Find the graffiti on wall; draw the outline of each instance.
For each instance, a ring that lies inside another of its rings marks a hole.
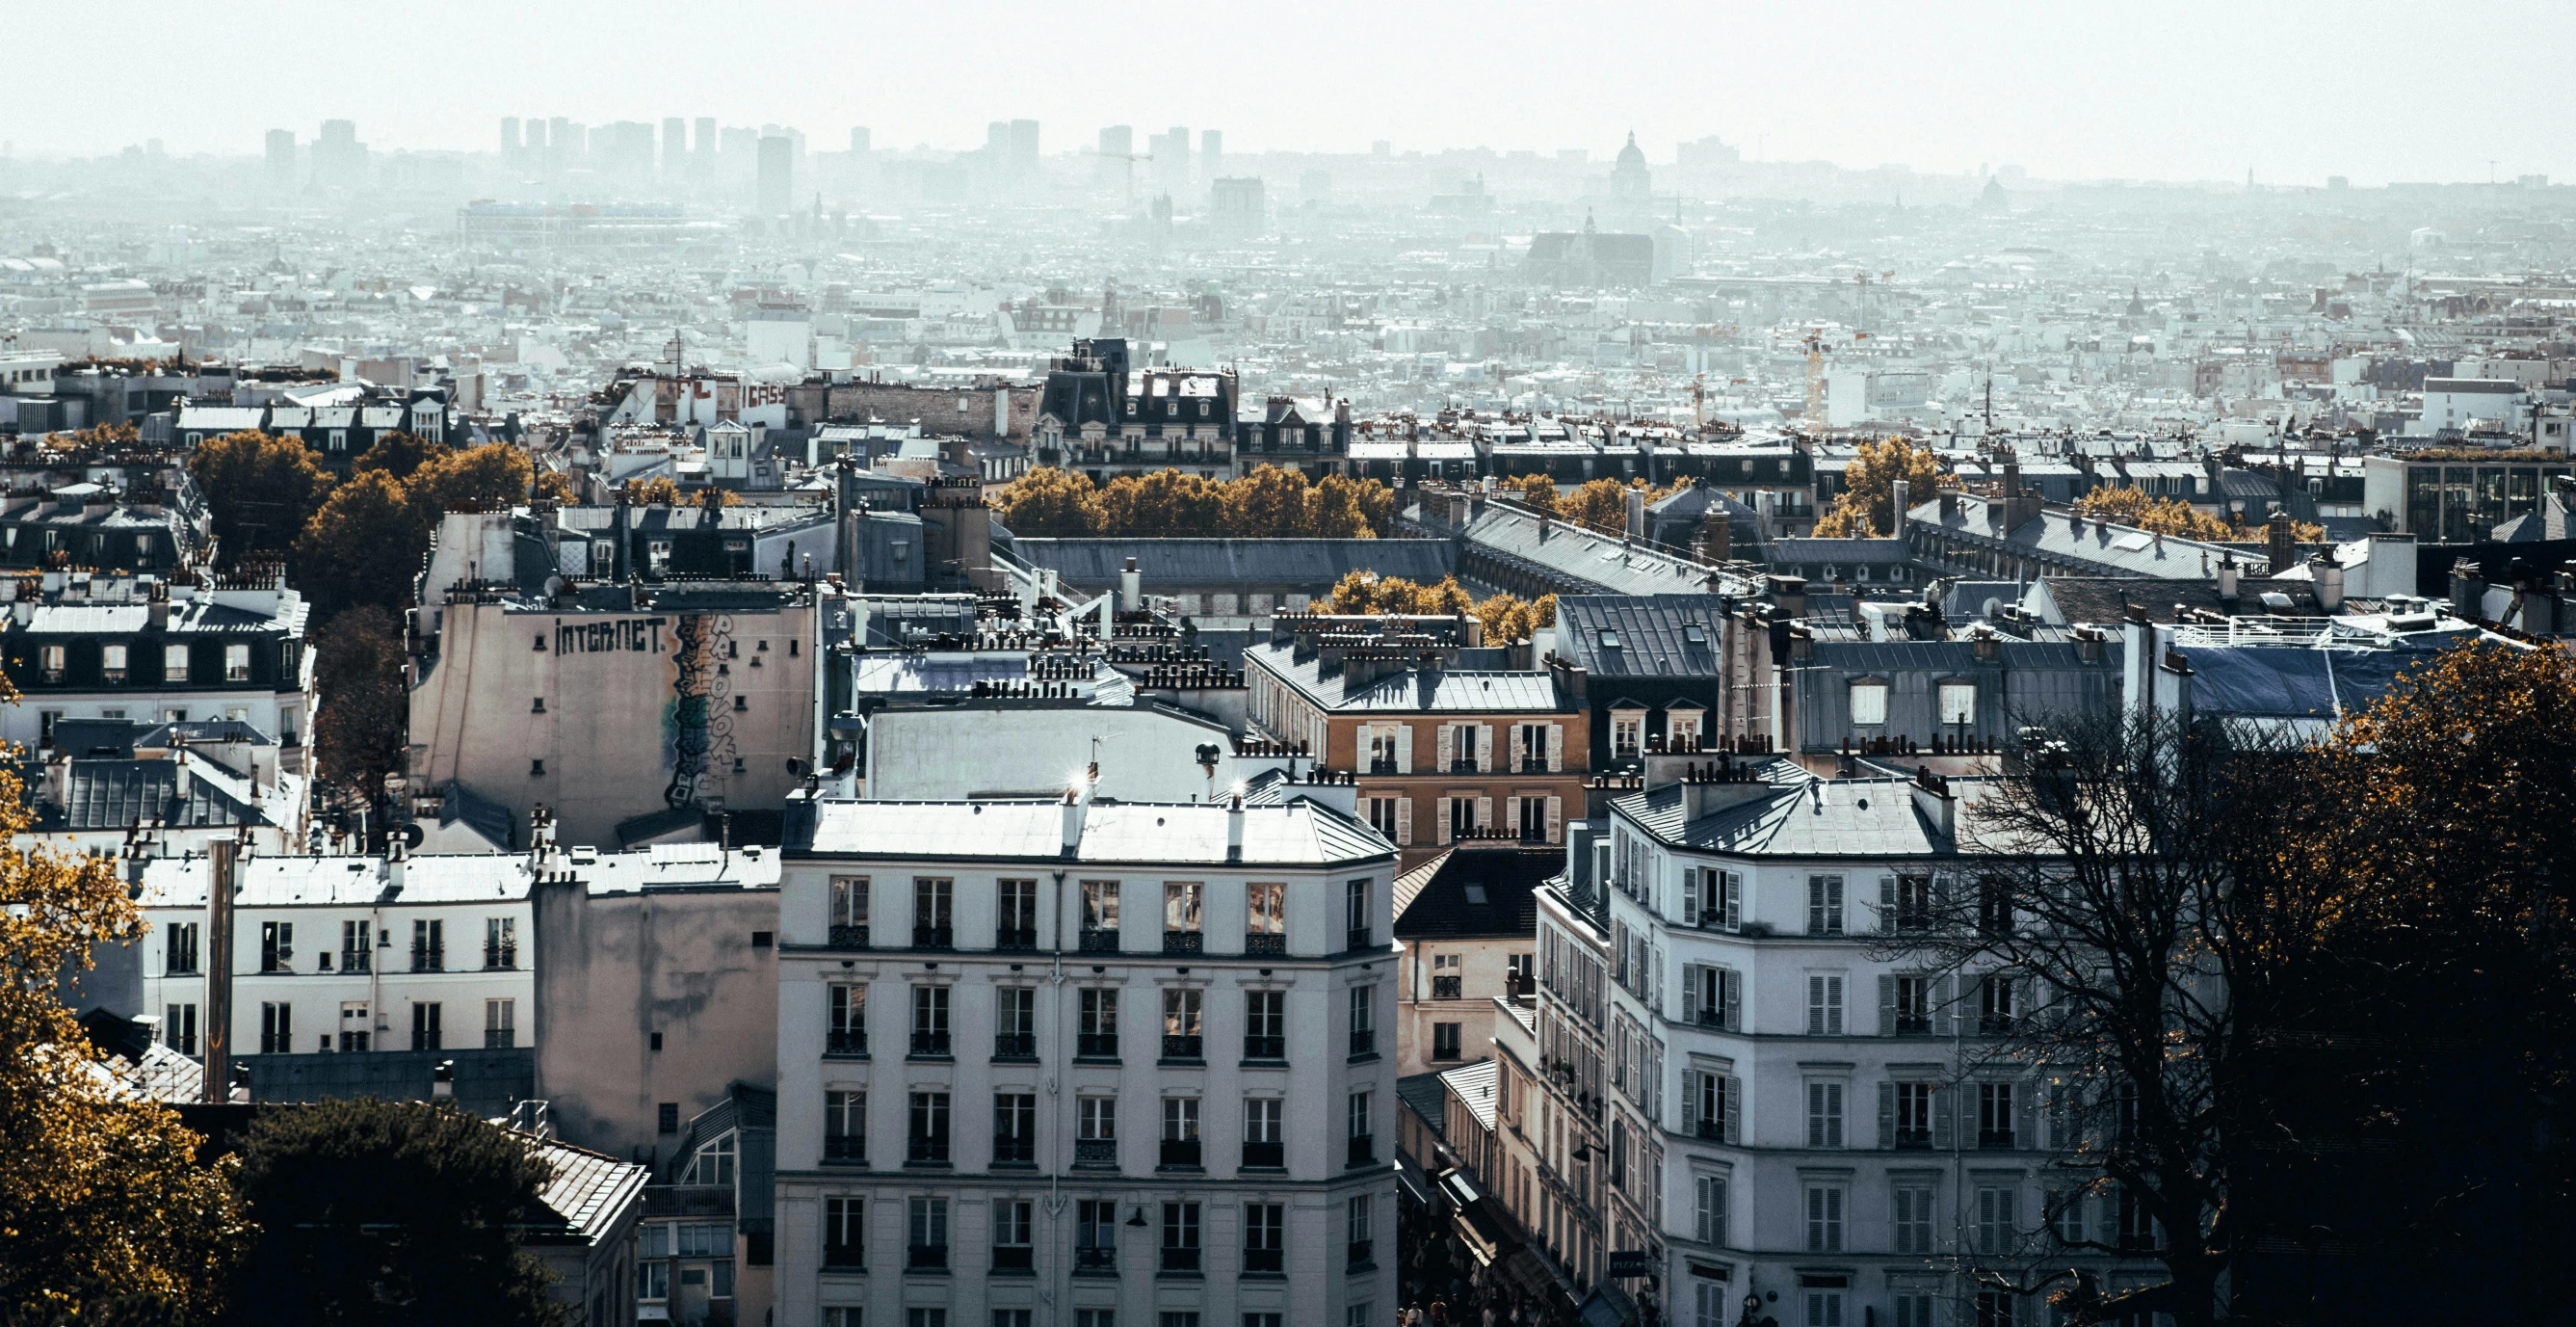
[[[730,661],[738,649],[732,637],[733,621],[729,615],[682,615],[675,620],[676,649],[673,658],[673,700],[666,714],[666,741],[671,777],[664,794],[666,805],[675,810],[705,804],[711,795],[721,798],[736,753],[732,733]]]

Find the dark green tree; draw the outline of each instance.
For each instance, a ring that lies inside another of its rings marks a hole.
[[[383,1324],[401,1327],[472,1323],[482,1327],[568,1327],[570,1316],[550,1296],[548,1274],[537,1259],[519,1249],[516,1227],[543,1214],[537,1199],[550,1171],[524,1138],[476,1119],[450,1104],[355,1099],[271,1110],[260,1118],[243,1141],[240,1186],[260,1235],[236,1284],[237,1316],[251,1324]]]

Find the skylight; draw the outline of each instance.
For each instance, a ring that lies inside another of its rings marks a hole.
[[[1614,630],[1605,628],[1600,631],[1599,636],[1600,647],[1605,650],[1621,648],[1621,644]]]
[[[1464,891],[1469,904],[1475,906],[1487,906],[1489,902],[1485,885],[1471,883],[1464,886]]]
[[[1702,626],[1697,623],[1684,624],[1683,635],[1687,644],[1703,646],[1707,644],[1706,634]]]

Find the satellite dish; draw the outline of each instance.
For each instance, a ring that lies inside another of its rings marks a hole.
[[[425,831],[417,822],[403,827],[401,838],[406,848],[413,849],[420,847],[425,837]]]

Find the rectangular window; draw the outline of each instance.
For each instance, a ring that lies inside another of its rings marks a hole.
[[[293,1049],[292,1004],[285,1002],[264,1002],[261,1007],[261,1053],[291,1053]]]
[[[1375,1053],[1373,1025],[1374,985],[1360,985],[1350,988],[1349,1013],[1349,1056],[1354,1057]]]
[[[1165,907],[1164,926],[1167,950],[1173,948],[1175,937],[1197,936],[1201,930],[1204,885],[1199,882],[1170,881],[1165,883]]]
[[[1203,1058],[1203,991],[1195,987],[1167,988],[1163,993],[1163,1039],[1161,1057],[1168,1060],[1194,1060]]]
[[[950,1094],[943,1092],[915,1092],[910,1095],[907,1164],[936,1165],[950,1164]]]
[[[1883,726],[1887,721],[1889,687],[1884,682],[1865,681],[1852,683],[1848,690],[1852,726]]]
[[[1934,1189],[1927,1185],[1899,1183],[1892,1191],[1892,1220],[1895,1251],[1899,1253],[1925,1255],[1933,1252],[1934,1224]]]
[[[666,1260],[638,1261],[638,1299],[648,1301],[666,1300],[669,1296],[671,1263]]]
[[[869,942],[869,878],[862,876],[835,876],[831,878],[827,942],[837,947],[865,947]]]
[[[1081,946],[1082,950],[1115,952],[1118,948],[1119,912],[1119,881],[1086,880],[1081,882]]]
[[[371,971],[374,928],[370,921],[343,921],[341,931],[340,966],[344,972],[359,973]]]
[[[1373,1265],[1373,1205],[1370,1197],[1363,1195],[1350,1198],[1346,1205],[1346,1260],[1349,1267],[1359,1268]]]
[[[163,1043],[180,1055],[194,1057],[197,1053],[198,1026],[198,1006],[192,1003],[175,1003],[166,1005],[162,1034]]]
[[[1932,977],[1919,976],[1897,976],[1886,979],[1890,982],[1892,1032],[1897,1035],[1914,1035],[1927,1034],[1931,1031]]]
[[[1840,875],[1811,875],[1808,884],[1808,933],[1815,935],[1841,935],[1844,931],[1844,878]]]
[[[413,1002],[412,1008],[411,1050],[442,1050],[442,1006],[435,1002]]]
[[[1898,1082],[1889,1089],[1892,1105],[1892,1146],[1899,1149],[1926,1149],[1933,1146],[1933,1122],[1936,1085],[1926,1082]]]
[[[444,971],[443,920],[416,919],[413,924],[412,947],[412,970],[418,972]]]
[[[1167,1272],[1196,1272],[1200,1270],[1201,1239],[1201,1206],[1194,1202],[1164,1202],[1162,1206],[1161,1270]]]
[[[261,934],[261,973],[274,973],[291,971],[293,958],[293,924],[288,922],[263,922]]]
[[[250,647],[246,644],[227,644],[224,648],[224,677],[226,682],[246,682],[251,680],[251,666]]]
[[[1243,1271],[1255,1274],[1276,1274],[1284,1272],[1284,1205],[1272,1203],[1252,1203],[1243,1207],[1244,1253]]]
[[[1714,1246],[1724,1246],[1727,1242],[1727,1180],[1724,1176],[1702,1176],[1694,1177],[1694,1237],[1700,1242]]]
[[[48,644],[39,647],[41,681],[49,684],[60,683],[64,679],[66,667],[66,647],[59,644]]]
[[[1834,1185],[1809,1185],[1805,1191],[1805,1250],[1811,1253],[1840,1253],[1843,1249],[1844,1189]]]
[[[1976,717],[1976,684],[1968,682],[1942,682],[1938,689],[1939,723],[1946,726],[1953,725],[1961,726],[1972,725]]]
[[[1115,1141],[1117,1098],[1104,1096],[1086,1096],[1078,1099],[1077,1125],[1079,1141]]]
[[[198,972],[200,931],[198,923],[170,923],[164,927],[165,975],[192,974]]]
[[[1285,991],[1275,990],[1252,990],[1246,992],[1246,1025],[1243,1057],[1248,1060],[1279,1060],[1285,1057],[1284,1022]]]
[[[1118,991],[1113,988],[1084,988],[1079,994],[1077,1055],[1086,1058],[1113,1059],[1119,1057],[1118,1030]]]
[[[2010,1186],[1980,1186],[1976,1191],[1972,1218],[1974,1239],[1979,1254],[2000,1255],[2013,1252],[2018,1241],[2015,1211],[2015,1190]]]
[[[1251,882],[1246,885],[1246,937],[1284,937],[1284,884],[1280,882]],[[1247,942],[1248,952],[1285,952],[1278,948],[1264,949],[1259,944]]]
[[[835,1090],[825,1092],[824,1137],[823,1159],[828,1162],[860,1162],[865,1160],[866,1093],[855,1090]]]
[[[1345,885],[1346,947],[1354,950],[1368,948],[1373,940],[1373,925],[1369,903],[1372,883],[1366,879],[1354,879]]]
[[[489,969],[515,969],[517,956],[515,918],[508,917],[487,918],[487,931],[484,946],[484,968]]]
[[[1845,1288],[1839,1284],[1841,1278],[1837,1278],[1834,1285],[1806,1284],[1801,1289],[1804,1327],[1845,1327],[1843,1312]]]
[[[1349,1094],[1347,1112],[1347,1134],[1350,1165],[1361,1165],[1373,1160],[1374,1127],[1373,1120],[1373,1094],[1367,1090]]]
[[[1026,987],[1003,987],[996,990],[995,1035],[994,1054],[996,1058],[1029,1058],[1035,1055],[1034,1011],[1036,990]]]
[[[1985,1082],[1977,1084],[1978,1122],[1979,1127],[1978,1146],[1985,1149],[2010,1149],[2016,1147],[2015,1089],[2012,1083]]]
[[[909,1054],[917,1056],[946,1056],[951,1054],[950,1033],[950,988],[939,985],[914,985],[911,990],[911,1036]]]
[[[370,1049],[372,1028],[368,1004],[363,1001],[344,1001],[341,1005],[341,1015],[338,1036],[338,1049],[343,1052],[362,1052]]]
[[[2046,1211],[2050,1230],[2062,1245],[2072,1247],[2085,1243],[2088,1233],[2085,1209],[2089,1202],[2089,1194],[2081,1188],[2056,1192],[2049,1195]]]
[[[1845,1084],[1838,1082],[1811,1081],[1806,1084],[1807,1147],[1823,1149],[1844,1147],[1844,1106]]]
[[[1808,979],[1808,1034],[1813,1035],[1841,1035],[1844,1031],[1844,979],[1841,975],[1811,974]]]
[[[953,946],[953,881],[943,878],[916,878],[914,894],[914,948],[946,948]]]
[[[828,986],[828,1020],[825,1053],[829,1055],[857,1056],[866,1054],[865,1017],[866,986],[849,983],[836,983]]]
[[[184,644],[171,644],[163,646],[163,678],[165,683],[185,683],[191,679],[190,648]]]
[[[1433,1028],[1433,1041],[1431,1058],[1435,1060],[1456,1060],[1462,1057],[1462,1025],[1457,1023],[1434,1023]]]
[[[121,684],[127,679],[129,647],[123,644],[108,644],[103,647],[102,668],[103,680],[110,684]]]
[[[1117,1206],[1114,1201],[1083,1199],[1075,1202],[1075,1271],[1115,1271],[1115,1234],[1117,1227]],[[1081,1327],[1115,1327],[1111,1310],[1082,1310]]]
[[[1004,1199],[992,1203],[992,1268],[996,1271],[1027,1271],[1033,1269],[1033,1204],[1028,1200]],[[1024,1323],[1027,1310],[1018,1310]]]
[[[1283,1102],[1275,1097],[1244,1099],[1243,1150],[1242,1165],[1248,1168],[1279,1168],[1284,1166],[1282,1131]]]
[[[999,949],[1033,949],[1037,940],[1037,881],[1033,879],[1001,879],[997,883],[996,926],[995,946]]]
[[[1035,1162],[1035,1096],[1027,1093],[997,1093],[994,1098],[994,1146],[993,1159],[996,1164],[1030,1164]]]
[[[912,1197],[907,1203],[907,1269],[945,1269],[948,1265],[948,1232],[949,1200],[943,1197]]]

